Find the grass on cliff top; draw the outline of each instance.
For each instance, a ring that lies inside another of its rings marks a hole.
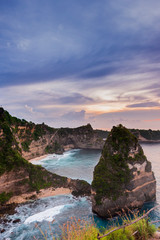
[[[130,146],[135,147],[137,146],[138,140],[129,130],[120,124],[116,127],[114,125],[109,135],[108,136],[107,141],[112,147],[114,151],[118,151],[127,156],[127,155],[129,151]]]
[[[106,230],[104,229],[103,228],[101,232],[99,230],[93,222],[88,220],[89,221],[73,218],[72,218],[66,223],[62,225],[64,226],[60,226],[61,232],[61,237],[56,237],[54,233],[54,230],[50,224],[49,228],[50,226],[50,232],[44,233],[37,224],[36,226],[40,231],[43,237],[42,239],[49,240],[51,235],[53,240],[97,240],[97,235],[103,236],[116,228],[116,226],[114,226]],[[127,227],[124,229],[120,229],[114,232],[103,238],[101,239],[104,240],[148,240],[156,231],[156,227],[154,226],[149,223],[148,224],[146,219],[143,219],[138,222],[132,225]],[[122,217],[122,225],[129,223],[137,219],[138,217],[138,212],[131,217],[126,215]],[[132,234],[136,232],[136,234]]]

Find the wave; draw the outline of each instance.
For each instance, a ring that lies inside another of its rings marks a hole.
[[[47,166],[49,165],[53,165],[53,166],[58,164],[58,162],[62,161],[60,160],[64,160],[64,161],[68,158],[73,156],[76,153],[80,151],[80,149],[73,149],[68,151],[67,151],[62,154],[55,154],[55,153],[47,155],[47,156],[39,160],[35,160],[31,161],[32,164],[39,165],[43,165],[41,166],[46,167],[47,164]]]
[[[36,222],[34,221],[41,222],[44,220],[48,221],[52,221],[53,220],[55,215],[58,215],[65,206],[66,205],[61,205],[54,207],[46,210],[42,212],[35,214],[27,218],[24,223],[26,224],[30,224],[32,222]]]

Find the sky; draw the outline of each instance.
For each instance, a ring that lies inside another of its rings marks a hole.
[[[103,129],[111,129],[113,125],[117,125],[120,123],[129,128],[150,129],[160,129],[160,11],[160,0],[154,0],[66,0],[0,0],[0,105],[14,116],[38,123],[44,122],[53,127],[76,127],[90,123],[94,128]]]

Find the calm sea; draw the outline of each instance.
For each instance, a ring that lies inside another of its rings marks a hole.
[[[112,219],[112,221],[102,220],[92,213],[90,200],[84,197],[76,199],[71,195],[60,195],[62,196],[57,196],[40,199],[36,201],[32,201],[26,204],[21,205],[16,209],[17,213],[13,215],[7,216],[9,222],[4,224],[0,224],[0,229],[5,229],[6,231],[0,235],[0,240],[3,239],[10,240],[8,239],[18,240],[44,239],[41,234],[39,229],[34,225],[38,223],[38,227],[48,234],[48,240],[52,239],[50,230],[50,226],[54,236],[60,234],[60,230],[59,225],[62,225],[72,217],[87,219],[91,219],[100,227],[108,227],[116,222],[117,218]],[[66,152],[62,155],[50,155],[46,158],[32,163],[36,164],[40,164],[48,170],[57,174],[69,177],[76,179],[83,179],[91,183],[93,175],[93,170],[99,159],[100,155],[100,150],[81,150],[77,149]],[[148,159],[148,160],[152,162],[152,168],[155,174],[157,182],[157,204],[160,203],[160,144],[141,144],[143,148],[144,152]],[[150,216],[152,220],[156,220],[160,219],[160,209],[154,210]],[[156,203],[148,203],[144,205],[144,209],[148,209],[154,206]],[[20,222],[16,223],[12,223],[16,219],[20,219]]]

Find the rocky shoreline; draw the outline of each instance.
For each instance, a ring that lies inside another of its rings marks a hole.
[[[52,188],[42,189],[38,192],[34,191],[35,192],[25,193],[23,194],[18,196],[14,196],[9,199],[10,200],[6,202],[7,205],[12,204],[17,204],[24,203],[30,200],[34,200],[47,197],[59,195],[70,194],[72,193],[71,189],[67,188],[66,188],[60,187],[62,188],[55,188],[57,189]]]
[[[31,201],[47,197],[55,196],[60,195],[64,195],[71,194],[72,192],[70,188],[66,188],[60,187],[62,188],[55,188],[57,189],[52,188],[42,189],[38,192],[34,191],[35,192],[26,193],[16,196],[11,197],[5,204],[1,205],[0,206],[0,216],[3,220],[3,215],[5,220],[5,215],[7,214],[11,215],[15,213],[15,208],[20,204],[22,204]]]

